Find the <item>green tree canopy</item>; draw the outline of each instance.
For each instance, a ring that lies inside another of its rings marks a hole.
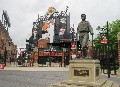
[[[120,33],[120,20],[115,20],[117,21],[113,21],[113,22],[108,24],[108,27],[109,33],[108,31],[109,34],[108,33],[109,39],[109,43],[112,44],[117,43],[117,38],[118,40],[117,35],[119,31]],[[95,47],[98,47],[103,44],[100,43],[101,37],[99,36],[101,35],[97,36],[94,40]],[[104,30],[100,32],[105,33],[107,32],[107,30]],[[106,29],[107,25],[106,25],[102,27],[104,28],[105,29]]]

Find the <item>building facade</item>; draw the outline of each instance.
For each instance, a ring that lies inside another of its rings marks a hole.
[[[11,41],[13,40],[11,39],[8,31],[4,26],[0,20],[0,58],[4,60],[4,63],[9,62],[11,61],[12,63],[11,59],[14,60],[17,56],[17,45],[13,45],[15,44]]]

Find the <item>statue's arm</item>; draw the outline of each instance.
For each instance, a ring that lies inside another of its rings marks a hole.
[[[93,33],[93,29],[88,21],[89,32],[90,30],[91,35],[95,34]]]

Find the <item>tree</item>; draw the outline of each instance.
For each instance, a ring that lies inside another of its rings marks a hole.
[[[108,33],[109,37],[109,42],[110,44],[115,43],[116,43],[118,38],[117,37],[118,32],[120,32],[120,20],[115,20],[117,21],[113,21],[113,22],[108,24],[109,28],[108,26],[109,33],[108,31],[109,35]],[[100,35],[99,37],[98,35],[94,40],[95,47],[100,47],[98,46],[102,44],[100,42],[101,38]],[[107,31],[107,30],[103,30],[102,33],[106,33]],[[107,25],[106,25],[102,27],[104,28],[105,29],[106,29]]]
[[[117,21],[113,21],[113,22],[108,24],[108,30],[109,41],[109,45],[110,47],[109,52],[112,53],[118,53],[117,40],[118,40],[117,35],[119,31],[120,33],[120,20],[115,20]],[[101,37],[99,36],[97,36],[94,40],[95,47],[99,49],[102,47],[100,46],[105,46],[105,44],[101,44],[100,41],[101,41]],[[106,33],[107,31],[106,29],[107,25],[106,25],[102,27],[106,30],[101,31],[101,33]],[[116,55],[117,58],[117,54]]]
[[[117,37],[118,32],[120,32],[120,20],[115,20],[117,21],[113,21],[110,25],[109,23],[109,40],[113,42],[116,42],[118,38]]]

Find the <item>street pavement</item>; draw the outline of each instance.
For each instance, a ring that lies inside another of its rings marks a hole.
[[[67,67],[5,67],[4,70],[0,70],[0,87],[46,87],[50,84],[52,84],[60,81],[67,80],[69,77],[69,68]],[[116,76],[112,75],[110,79],[109,77],[109,80],[111,80],[115,82],[116,83],[120,83],[120,78],[119,78]],[[102,74],[101,77],[101,78],[108,79],[107,76],[106,74]]]

